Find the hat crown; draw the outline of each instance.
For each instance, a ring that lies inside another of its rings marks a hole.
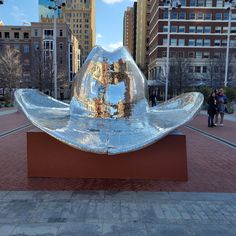
[[[86,61],[75,78],[73,86],[73,91],[71,105],[71,113],[75,115],[81,115],[81,107],[90,117],[111,118],[128,118],[143,114],[146,110],[148,106],[147,99],[147,84],[144,76],[137,66],[132,57],[129,53],[126,48],[122,47],[112,52],[105,51],[102,47],[97,46],[93,48]]]

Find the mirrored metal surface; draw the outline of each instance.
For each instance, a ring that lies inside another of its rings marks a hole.
[[[99,47],[95,47],[92,51],[75,79],[73,87],[72,99],[69,105],[56,100],[43,94],[36,90],[28,89],[21,89],[16,91],[15,96],[17,102],[32,123],[52,136],[67,144],[82,150],[97,153],[115,154],[138,150],[157,141],[175,129],[191,119],[201,107],[203,100],[202,94],[193,92],[182,95],[155,107],[149,109],[147,98],[147,88],[146,79],[140,71],[130,55],[125,48],[121,48],[113,52],[108,52]]]

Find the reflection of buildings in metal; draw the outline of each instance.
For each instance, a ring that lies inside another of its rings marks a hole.
[[[73,90],[73,95],[70,105],[63,103],[42,94],[36,90],[24,89],[19,90],[14,94],[17,102],[30,120],[38,127],[54,137],[74,147],[90,152],[114,154],[132,151],[139,149],[151,144],[166,135],[171,131],[191,119],[195,113],[199,110],[203,101],[203,96],[198,93],[192,93],[184,94],[167,102],[157,107],[149,108],[147,100],[147,87],[146,80],[125,48],[121,48],[112,53],[105,51],[99,47],[95,47],[90,54],[85,63],[75,78]]]

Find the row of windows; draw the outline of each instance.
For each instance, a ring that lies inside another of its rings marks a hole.
[[[173,11],[171,13],[171,19],[176,19],[182,20],[186,19],[193,20],[228,20],[229,18],[229,13],[217,13],[213,14],[210,12],[202,13],[204,12],[189,12],[187,15],[187,13],[183,11],[179,12]],[[165,9],[163,17],[163,19],[168,19],[168,11],[169,10]],[[232,20],[236,20],[236,13],[233,13],[232,16]]]
[[[81,24],[74,24],[73,27],[76,28],[83,28],[83,25]],[[88,24],[84,24],[84,28],[89,28],[89,25]]]
[[[209,39],[181,39],[171,38],[170,41],[170,45],[173,46],[226,46],[227,44],[227,40],[225,39],[222,40],[218,39],[211,40]],[[236,40],[230,40],[230,47],[236,47]],[[164,38],[163,41],[163,45],[166,46],[167,44],[167,38]]]
[[[214,4],[214,1],[212,0],[190,0],[188,6],[196,7],[194,6],[203,7],[218,7],[222,8],[223,7],[227,7],[228,5],[228,3],[222,0],[216,0]],[[181,6],[186,6],[186,0],[180,0],[181,4]],[[165,1],[164,6],[168,6],[168,3],[166,2]]]
[[[5,33],[1,32],[0,33],[0,38],[3,38],[4,35],[4,38],[10,38],[10,32],[3,32]],[[20,32],[15,32],[13,33],[14,39],[19,39],[20,37]],[[23,35],[23,39],[29,39],[29,33],[27,32],[23,32],[22,37]]]
[[[217,26],[213,27],[209,26],[180,26],[172,25],[170,29],[171,32],[177,33],[185,33],[187,30],[190,33],[227,33],[228,31],[228,27]],[[168,32],[168,27],[169,26],[165,25],[163,27],[163,32]],[[231,28],[231,33],[236,33],[236,27],[234,26],[232,27]]]
[[[171,51],[170,54],[170,58],[185,58],[183,57],[192,58],[205,59],[210,58],[214,58],[219,59],[217,58],[225,57],[225,53],[215,52],[211,55],[210,52],[206,51],[195,51],[197,52],[192,51],[188,51],[186,56],[185,54],[184,56],[184,52],[180,51],[179,52],[173,51]],[[162,56],[163,58],[167,57],[167,52],[165,51],[162,52]],[[234,58],[236,59],[236,54],[234,54]]]

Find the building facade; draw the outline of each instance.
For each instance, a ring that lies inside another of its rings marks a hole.
[[[77,37],[78,41],[78,46],[81,52],[81,64],[83,64],[92,48],[94,47],[95,43],[95,0],[60,0],[59,4],[60,3],[64,2],[66,5],[57,11],[58,15],[59,21],[65,22],[70,28],[73,34]],[[48,9],[48,6],[51,6],[53,2],[50,2],[50,0],[39,0],[39,9],[40,21],[45,22],[51,22],[53,17],[53,11]]]
[[[124,14],[123,23],[123,44],[129,51],[133,56],[134,39],[134,30],[133,32],[134,26],[134,9],[132,7],[128,7]]]
[[[181,0],[182,7],[171,10],[170,45],[170,71],[169,78],[170,86],[181,91],[181,86],[196,86],[207,85],[213,87],[219,87],[224,85],[225,63],[229,15],[229,11],[223,0]],[[158,0],[152,0],[150,12],[151,16],[150,21],[149,65],[149,79],[163,82],[165,78],[166,68],[168,20],[168,7]],[[230,44],[229,69],[228,86],[236,86],[236,77],[235,71],[236,55],[236,8],[233,12],[232,17]]]
[[[136,39],[136,63],[146,76],[147,76],[147,69],[149,61],[148,61],[149,41],[149,28],[150,8],[151,4],[150,0],[138,0],[137,3],[137,18]]]
[[[4,53],[4,51],[7,46],[18,50],[20,54],[23,68],[22,74],[21,87],[29,87],[38,88],[41,90],[52,90],[53,80],[53,36],[54,32],[52,23],[40,23],[31,23],[31,26],[0,26],[0,53]],[[72,35],[68,26],[64,23],[59,23],[57,29],[57,55],[58,77],[58,88],[60,91],[60,87],[69,88],[73,78],[79,67],[78,57],[79,58],[78,42],[77,38]]]

